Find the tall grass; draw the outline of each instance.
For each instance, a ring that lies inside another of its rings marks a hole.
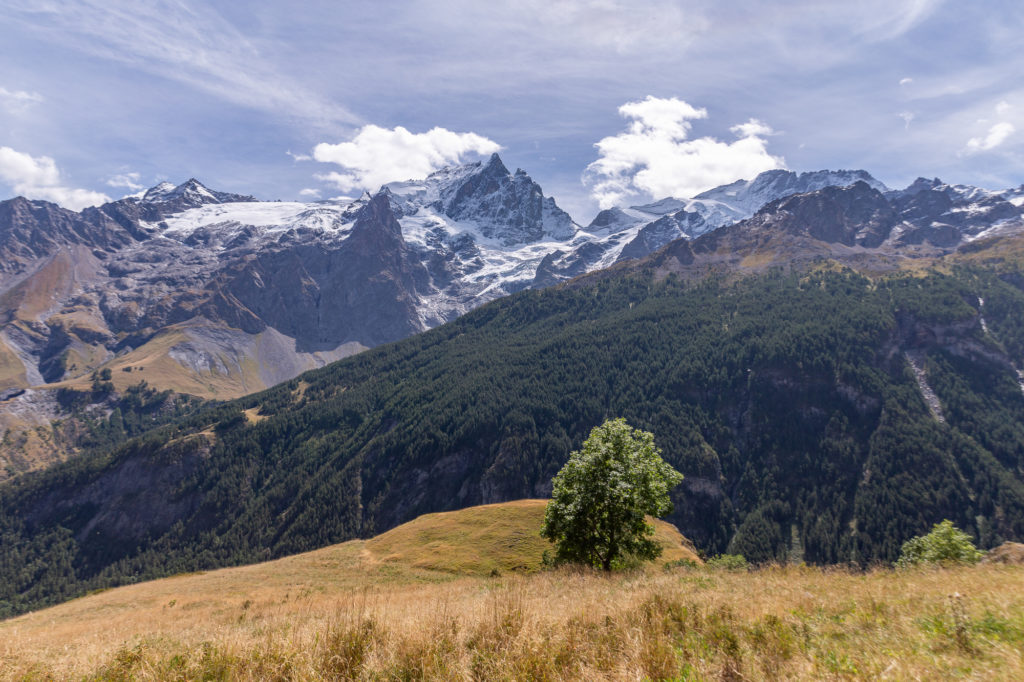
[[[137,622],[135,635],[117,640],[90,629],[102,626],[104,614],[83,612],[83,630],[74,641],[46,641],[43,621],[26,620],[0,631],[2,679],[179,680],[521,680],[1002,679],[1024,679],[1024,568],[981,566],[935,570],[852,572],[791,567],[742,572],[686,567],[608,576],[586,571],[563,570],[527,576],[461,579],[446,583],[355,587],[330,599],[314,592],[301,596],[266,593],[248,603],[170,614],[159,623]]]

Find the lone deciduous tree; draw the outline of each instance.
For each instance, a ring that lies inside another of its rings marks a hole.
[[[684,477],[661,458],[660,450],[655,446],[653,434],[630,427],[623,418],[618,418],[594,428],[580,450],[571,453],[569,460],[553,480],[552,500],[548,503],[541,535],[557,545],[555,562],[578,562],[609,571],[615,562],[628,555],[643,559],[653,559],[661,554],[662,547],[652,539],[655,530],[646,520],[647,515],[658,517],[672,512],[669,493]]]

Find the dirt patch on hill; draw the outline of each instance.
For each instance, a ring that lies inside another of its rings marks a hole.
[[[982,563],[1024,564],[1024,544],[1013,542],[1005,542],[999,546],[990,550],[982,560]]]

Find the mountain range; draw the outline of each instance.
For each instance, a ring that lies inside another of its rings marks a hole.
[[[8,355],[33,361],[47,388],[10,385],[1,404],[9,415],[47,418],[47,400],[65,417],[38,439],[53,451],[64,440],[79,454],[57,465],[11,456],[27,449],[3,436],[10,480],[0,486],[0,537],[5,548],[0,611],[11,613],[126,580],[265,559],[383,531],[424,513],[549,494],[551,477],[592,427],[615,415],[654,432],[667,460],[685,475],[671,520],[704,552],[738,552],[757,562],[796,557],[816,563],[892,561],[904,540],[949,517],[986,547],[1024,534],[1024,241],[1020,192],[993,192],[920,179],[904,190],[888,190],[863,173],[770,173],[693,198],[605,212],[586,228],[575,224],[521,172],[509,173],[496,157],[345,202],[289,204],[214,193],[193,180],[77,214],[21,198],[4,203],[4,236]],[[271,362],[264,382],[299,375],[236,400],[203,402],[160,391],[182,381],[217,381]],[[298,358],[327,362],[347,343],[376,347],[302,374]],[[647,255],[628,258],[633,244]]]
[[[46,202],[17,198],[0,203],[0,428],[8,445],[7,467],[30,469],[42,454],[74,450],[60,435],[38,436],[65,413],[52,388],[85,388],[98,368],[111,369],[113,386],[120,390],[144,380],[148,386],[206,398],[230,398],[259,390],[353,353],[435,327],[486,302],[528,288],[543,287],[647,255],[679,239],[661,258],[670,265],[703,271],[723,267],[761,268],[844,250],[844,256],[890,269],[906,258],[940,255],[978,238],[1020,228],[1024,191],[996,192],[920,179],[904,190],[891,191],[864,171],[768,172],[685,199],[667,198],[651,204],[604,210],[586,227],[577,224],[523,171],[510,172],[496,154],[486,161],[443,169],[420,181],[392,183],[357,199],[305,203],[256,201],[253,197],[212,191],[193,178],[177,186],[165,182],[137,195],[76,213]],[[816,226],[807,236],[769,247],[781,234],[799,235],[808,223]]]

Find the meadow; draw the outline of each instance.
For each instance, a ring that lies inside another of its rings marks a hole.
[[[900,571],[882,568],[866,572],[798,566],[774,566],[739,572],[702,565],[668,524],[657,527],[666,555],[646,567],[609,574],[575,569],[542,570],[539,558],[545,544],[535,536],[544,506],[538,500],[426,516],[369,541],[355,541],[268,563],[181,576],[109,590],[0,623],[0,678],[7,680],[63,679],[88,680],[356,680],[534,680],[1024,679],[1024,568],[999,564]]]

